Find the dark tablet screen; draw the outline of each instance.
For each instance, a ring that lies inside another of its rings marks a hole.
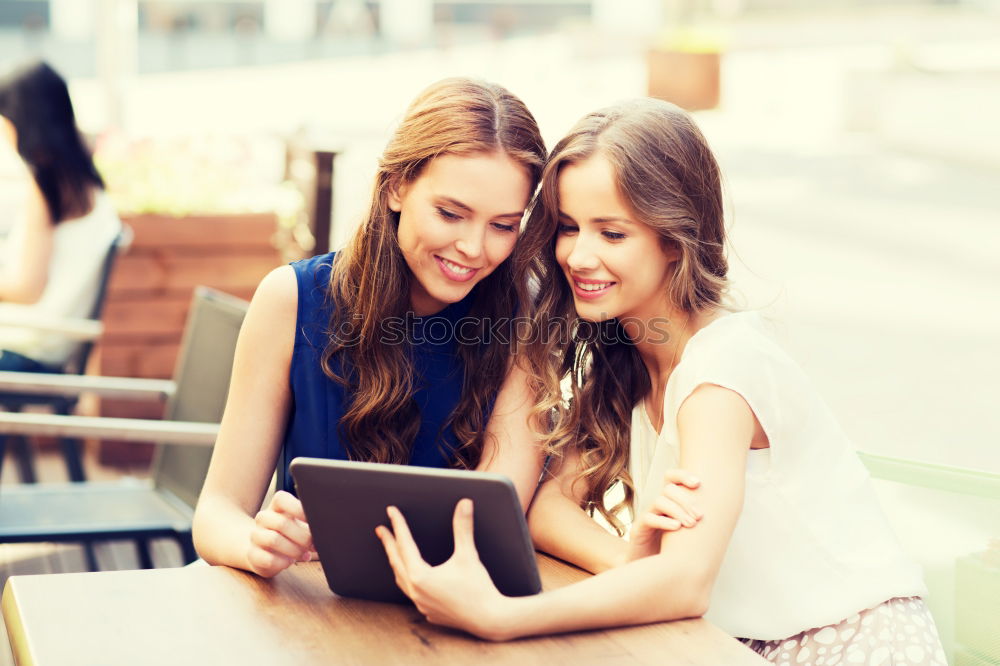
[[[456,503],[464,497],[474,501],[474,530],[477,549],[486,568],[500,592],[511,597],[537,594],[541,588],[534,552],[518,496],[509,478],[498,474],[373,463],[351,462],[299,457],[292,461],[290,468],[312,532],[314,543],[331,590],[339,595],[381,601],[407,601],[397,586],[381,543],[374,533],[376,525],[389,525],[385,507],[395,505],[402,511],[424,559],[434,566],[446,561],[454,551],[452,519]]]

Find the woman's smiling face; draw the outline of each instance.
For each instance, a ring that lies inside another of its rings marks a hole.
[[[389,193],[389,207],[400,215],[397,237],[401,251],[414,277],[411,292],[411,305],[415,314],[422,316],[433,314],[466,297],[475,285],[489,275],[512,254],[518,235],[520,222],[530,195],[531,182],[527,170],[503,151],[465,155],[443,155],[430,161],[415,180]]]
[[[578,315],[585,320],[596,321],[631,318],[649,319],[660,314],[667,305],[666,288],[670,266],[677,258],[677,253],[666,251],[656,230],[640,221],[619,193],[611,163],[598,151],[586,160],[564,166],[558,175],[559,220],[556,244],[556,258],[570,286]]]

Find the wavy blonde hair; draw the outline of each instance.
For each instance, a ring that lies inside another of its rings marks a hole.
[[[619,194],[641,222],[656,230],[664,246],[679,249],[679,257],[664,288],[670,303],[690,314],[720,305],[728,284],[721,178],[719,167],[702,134],[687,113],[667,102],[643,98],[589,113],[556,145],[543,171],[540,191],[521,242],[518,271],[538,292],[523,296],[536,330],[548,330],[556,324],[573,333],[569,340],[555,336],[523,347],[521,358],[533,381],[535,422],[545,424],[542,435],[548,452],[557,458],[572,450],[580,454],[581,472],[575,483],[585,483],[584,509],[602,514],[621,534],[625,528],[618,516],[625,508],[633,509],[634,488],[629,469],[631,411],[652,388],[646,369],[617,319],[591,323],[577,318],[572,294],[554,255],[559,216],[558,180],[562,169],[600,153],[612,166]],[[605,506],[605,492],[620,482],[624,487],[624,500],[612,507]]]
[[[414,371],[405,345],[386,343],[378,333],[385,318],[402,317],[410,310],[411,274],[397,242],[399,215],[389,208],[389,192],[416,179],[430,161],[441,155],[469,155],[502,151],[525,169],[534,192],[545,158],[545,147],[535,120],[521,100],[499,85],[463,78],[449,78],[429,86],[413,101],[380,159],[369,209],[361,226],[333,264],[328,294],[333,304],[330,331],[352,331],[349,345],[332,335],[321,356],[325,374],[346,387],[350,401],[338,424],[351,459],[387,463],[407,463],[420,425],[419,409],[411,397],[414,389]],[[464,468],[476,467],[482,454],[486,427],[492,404],[510,365],[513,347],[494,338],[488,345],[458,345],[465,369],[462,397],[445,426],[452,428],[459,444],[454,465]],[[468,315],[483,323],[511,316],[517,306],[510,258],[473,288],[473,305]],[[340,374],[332,368],[335,356],[342,360]]]

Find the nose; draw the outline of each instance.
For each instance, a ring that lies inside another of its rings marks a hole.
[[[585,233],[580,232],[573,236],[564,239],[564,242],[570,243],[571,247],[566,259],[567,267],[574,272],[585,272],[595,270],[599,267],[599,260],[592,243]]]
[[[476,224],[464,224],[460,230],[459,235],[455,242],[456,249],[465,257],[471,260],[475,260],[482,256],[484,249],[486,229],[486,225]]]

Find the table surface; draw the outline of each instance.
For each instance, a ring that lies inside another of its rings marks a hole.
[[[9,578],[1,603],[16,663],[22,665],[229,664],[273,666],[283,664],[537,664],[757,664],[766,662],[703,618],[617,629],[574,633],[493,644],[427,623],[414,607],[341,598],[329,591],[319,563],[297,564],[269,581],[228,567],[195,566],[177,569],[21,576]],[[587,573],[543,555],[538,556],[544,589],[553,589],[585,577]]]

